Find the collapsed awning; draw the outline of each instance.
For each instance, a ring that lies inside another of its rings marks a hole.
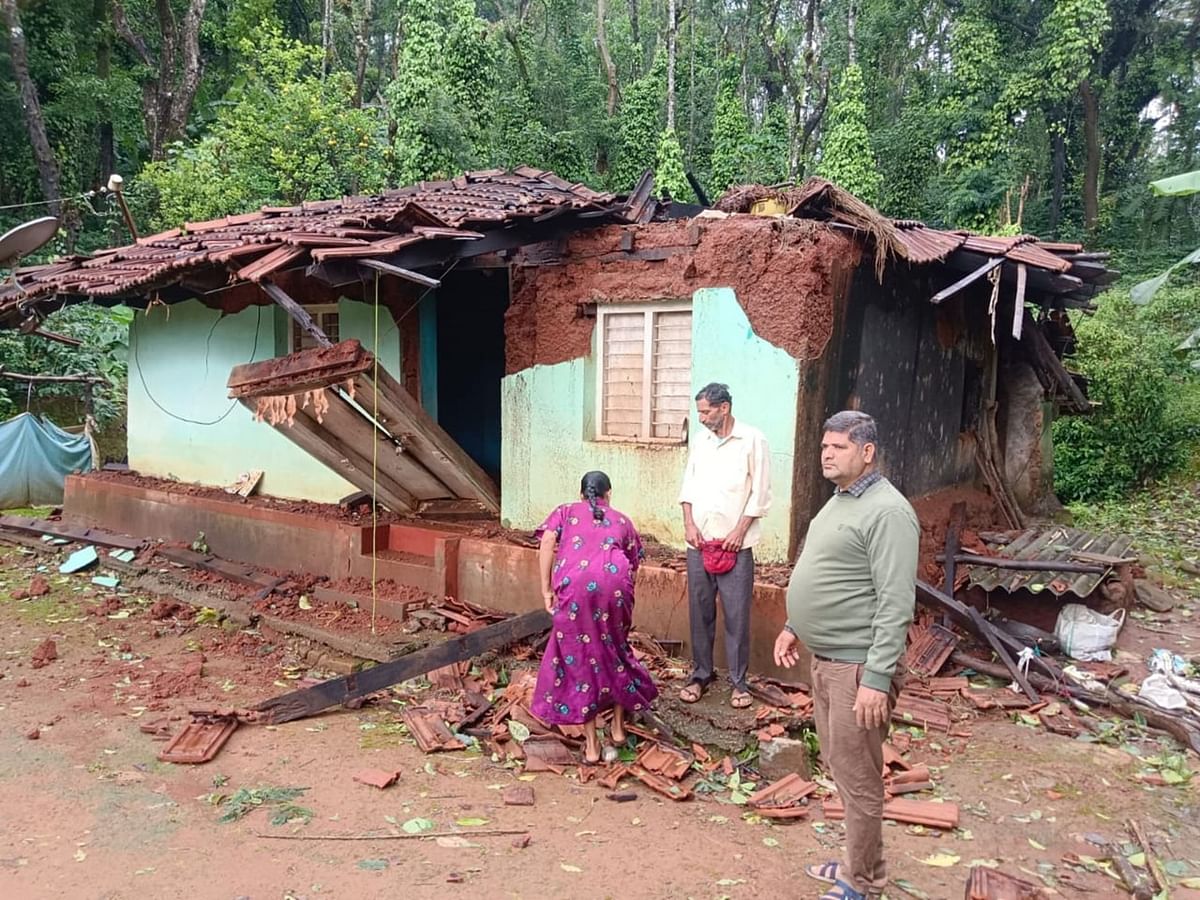
[[[469,500],[492,512],[499,512],[499,490],[488,475],[423,409],[401,384],[389,375],[355,339],[329,346],[306,350],[283,357],[237,366],[232,370],[228,384],[230,395],[255,412],[256,418],[267,423],[364,492],[376,496],[380,502],[397,513],[417,513],[427,503],[440,500]]]

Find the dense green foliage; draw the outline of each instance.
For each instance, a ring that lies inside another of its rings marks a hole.
[[[1196,170],[1200,127],[1200,33],[1194,1],[1151,0],[678,0],[673,24],[665,2],[574,0],[207,0],[23,0],[0,41],[0,229],[51,209],[48,184],[58,184],[65,228],[46,255],[123,243],[129,235],[103,187],[114,170],[123,175],[139,229],[150,231],[275,203],[369,191],[477,167],[535,165],[603,190],[628,191],[647,168],[656,171],[659,188],[684,202],[694,199],[685,174],[692,173],[713,200],[732,185],[753,181],[777,185],[822,172],[895,216],[996,233],[1030,232],[1114,250],[1131,283],[1161,272],[1200,242],[1195,197],[1155,198],[1145,186],[1155,179]],[[1058,425],[1061,481],[1068,495],[1118,491],[1175,458],[1175,440],[1192,422],[1176,401],[1190,391],[1186,365],[1169,351],[1195,329],[1161,311],[1195,290],[1195,266],[1183,266],[1149,307],[1135,312],[1119,299],[1080,326],[1083,367],[1102,406],[1098,416]],[[91,363],[76,353],[9,335],[0,339],[5,364],[61,372]],[[78,318],[60,327],[90,340],[104,325]],[[23,80],[40,101],[35,110],[21,101]]]
[[[1054,425],[1055,487],[1063,501],[1112,500],[1180,466],[1188,458],[1192,444],[1200,437],[1200,387],[1188,360],[1174,351],[1179,337],[1200,315],[1200,285],[1162,291],[1149,306],[1139,309],[1130,302],[1127,289],[1110,291],[1094,317],[1080,319],[1076,325],[1080,348],[1074,363],[1088,378],[1089,398],[1099,406],[1089,415],[1059,419]]]

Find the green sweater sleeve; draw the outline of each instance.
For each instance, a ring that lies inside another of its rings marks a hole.
[[[868,529],[865,536],[872,579],[877,599],[876,609],[872,622],[872,639],[861,680],[862,685],[884,692],[889,691],[894,672],[905,647],[907,631],[914,614],[916,572],[919,548],[919,527],[915,516],[909,509],[889,508],[882,511]]]

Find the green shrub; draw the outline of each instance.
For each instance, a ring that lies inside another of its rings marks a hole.
[[[1100,405],[1089,415],[1059,419],[1053,426],[1056,493],[1065,501],[1116,500],[1151,479],[1170,473],[1187,460],[1191,443],[1200,435],[1200,405],[1195,400],[1200,389],[1193,371],[1173,350],[1179,339],[1170,325],[1183,318],[1179,312],[1196,304],[1198,289],[1172,292],[1142,311],[1132,305],[1126,292],[1114,291],[1102,299],[1099,312],[1076,323],[1080,351],[1073,362],[1089,379],[1089,397]]]

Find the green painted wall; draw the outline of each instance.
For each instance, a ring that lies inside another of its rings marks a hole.
[[[273,496],[333,502],[355,490],[353,486],[267,424],[255,421],[250,411],[227,397],[226,382],[233,366],[286,353],[291,321],[274,306],[253,307],[226,317],[194,300],[136,315],[130,335],[128,434],[129,465],[141,474],[215,486],[229,484],[248,468],[265,471],[259,491]],[[338,312],[341,338],[358,338],[369,350],[373,343],[372,306],[343,299]],[[399,373],[399,337],[389,314],[381,310],[380,360],[394,375]]]
[[[591,357],[549,366],[536,366],[505,377],[502,387],[503,421],[502,517],[512,528],[535,528],[556,505],[576,497],[580,476],[592,468],[606,471],[614,483],[613,505],[632,516],[642,533],[677,547],[684,546],[681,513],[677,500],[687,447],[594,441],[595,350]],[[697,290],[693,297],[693,393],[710,381],[728,382],[734,397],[734,414],[764,431],[772,451],[773,507],[764,523],[763,538],[756,556],[765,561],[785,561],[788,547],[799,364],[791,356],[756,336],[731,288]],[[701,427],[693,415],[690,431],[697,434]]]

